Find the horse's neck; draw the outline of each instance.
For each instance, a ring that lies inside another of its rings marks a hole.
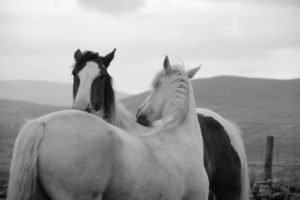
[[[201,135],[199,123],[197,117],[196,108],[196,104],[194,99],[193,90],[190,90],[189,96],[190,94],[189,101],[189,105],[187,113],[185,118],[181,126],[185,129],[189,129],[192,131],[190,132],[192,137],[197,137],[200,135]]]
[[[126,110],[124,106],[118,102],[116,102],[115,107],[115,116],[114,125],[120,128],[127,130],[131,127],[134,127],[133,118],[130,113]]]
[[[188,86],[189,92],[184,95],[188,95],[188,98],[184,99],[181,100],[185,100],[180,102],[176,105],[181,105],[178,108],[170,111],[165,112],[166,116],[163,116],[161,120],[159,120],[158,125],[162,127],[163,127],[163,129],[172,131],[173,130],[178,130],[178,133],[183,134],[184,134],[184,137],[190,138],[193,140],[197,138],[198,139],[201,134],[199,125],[196,112],[196,106],[192,87],[190,83],[187,83],[190,85]],[[185,104],[184,108],[181,103]],[[188,101],[188,104],[186,104],[186,101]]]

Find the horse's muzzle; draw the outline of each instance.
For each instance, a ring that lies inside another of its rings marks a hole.
[[[87,108],[82,111],[84,111],[90,113],[91,113],[91,110],[88,106]]]
[[[78,106],[73,105],[72,109],[77,110],[83,111],[86,112],[91,113],[92,111],[90,107],[82,108],[81,108]]]
[[[137,122],[145,126],[150,126],[151,124],[146,115],[139,115],[138,119],[137,117]]]

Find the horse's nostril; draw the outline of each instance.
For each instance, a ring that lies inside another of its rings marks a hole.
[[[145,126],[150,126],[150,123],[147,117],[148,116],[142,115],[141,115],[137,118],[137,122]]]

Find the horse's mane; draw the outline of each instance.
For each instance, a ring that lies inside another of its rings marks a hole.
[[[100,55],[96,52],[90,51],[84,51],[80,57],[76,61],[73,67],[73,73],[75,73],[79,71],[85,66],[86,62],[92,61],[96,62],[99,66],[100,67],[104,67],[102,66],[103,62],[103,57],[99,56]]]
[[[170,101],[168,101],[162,115],[163,118],[161,120],[162,123],[158,124],[162,129],[167,130],[171,130],[175,128],[181,124],[184,120],[188,112],[189,104],[190,87],[189,86],[188,78],[181,65],[174,65],[170,68],[172,68],[171,74],[169,75],[171,79],[171,84],[169,85],[173,88],[170,88],[172,94],[170,97]],[[154,87],[164,75],[164,71],[162,71],[155,77],[153,83],[152,83]]]
[[[112,79],[108,72],[105,78],[105,85],[103,97],[104,97],[103,108],[101,109],[103,114],[103,119],[110,123],[114,123],[115,121],[115,96],[113,88]]]

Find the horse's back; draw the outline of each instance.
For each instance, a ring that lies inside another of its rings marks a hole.
[[[42,184],[51,197],[56,197],[56,196],[69,198],[75,196],[79,199],[94,199],[101,196],[104,200],[117,199],[162,199],[166,197],[170,198],[170,191],[168,179],[170,179],[169,175],[165,172],[164,165],[159,165],[163,162],[158,160],[158,158],[149,146],[136,137],[132,136],[125,131],[113,126],[94,116],[77,111],[73,112],[61,112],[53,114],[37,119],[44,123],[45,131],[43,139],[40,145],[39,160],[40,177]],[[179,192],[172,189],[172,194]],[[173,195],[171,199],[177,199]]]
[[[79,111],[61,111],[36,119],[45,125],[45,133],[40,145],[39,154],[39,174],[40,180],[45,189],[54,200],[56,196],[61,197],[71,198],[71,196],[76,196],[85,199],[93,199],[101,195],[103,191],[106,187],[112,173],[113,147],[112,130],[110,126],[102,120],[92,115]]]
[[[229,197],[232,199],[238,199],[240,195],[241,191],[241,161],[237,150],[233,147],[231,139],[229,136],[228,130],[226,130],[223,124],[215,118],[215,116],[210,115],[206,115],[198,111],[198,120],[200,125],[204,143],[204,155],[205,167],[208,174],[210,184],[210,188],[213,193],[218,196],[222,196],[224,200]],[[236,197],[233,198],[232,194]]]

